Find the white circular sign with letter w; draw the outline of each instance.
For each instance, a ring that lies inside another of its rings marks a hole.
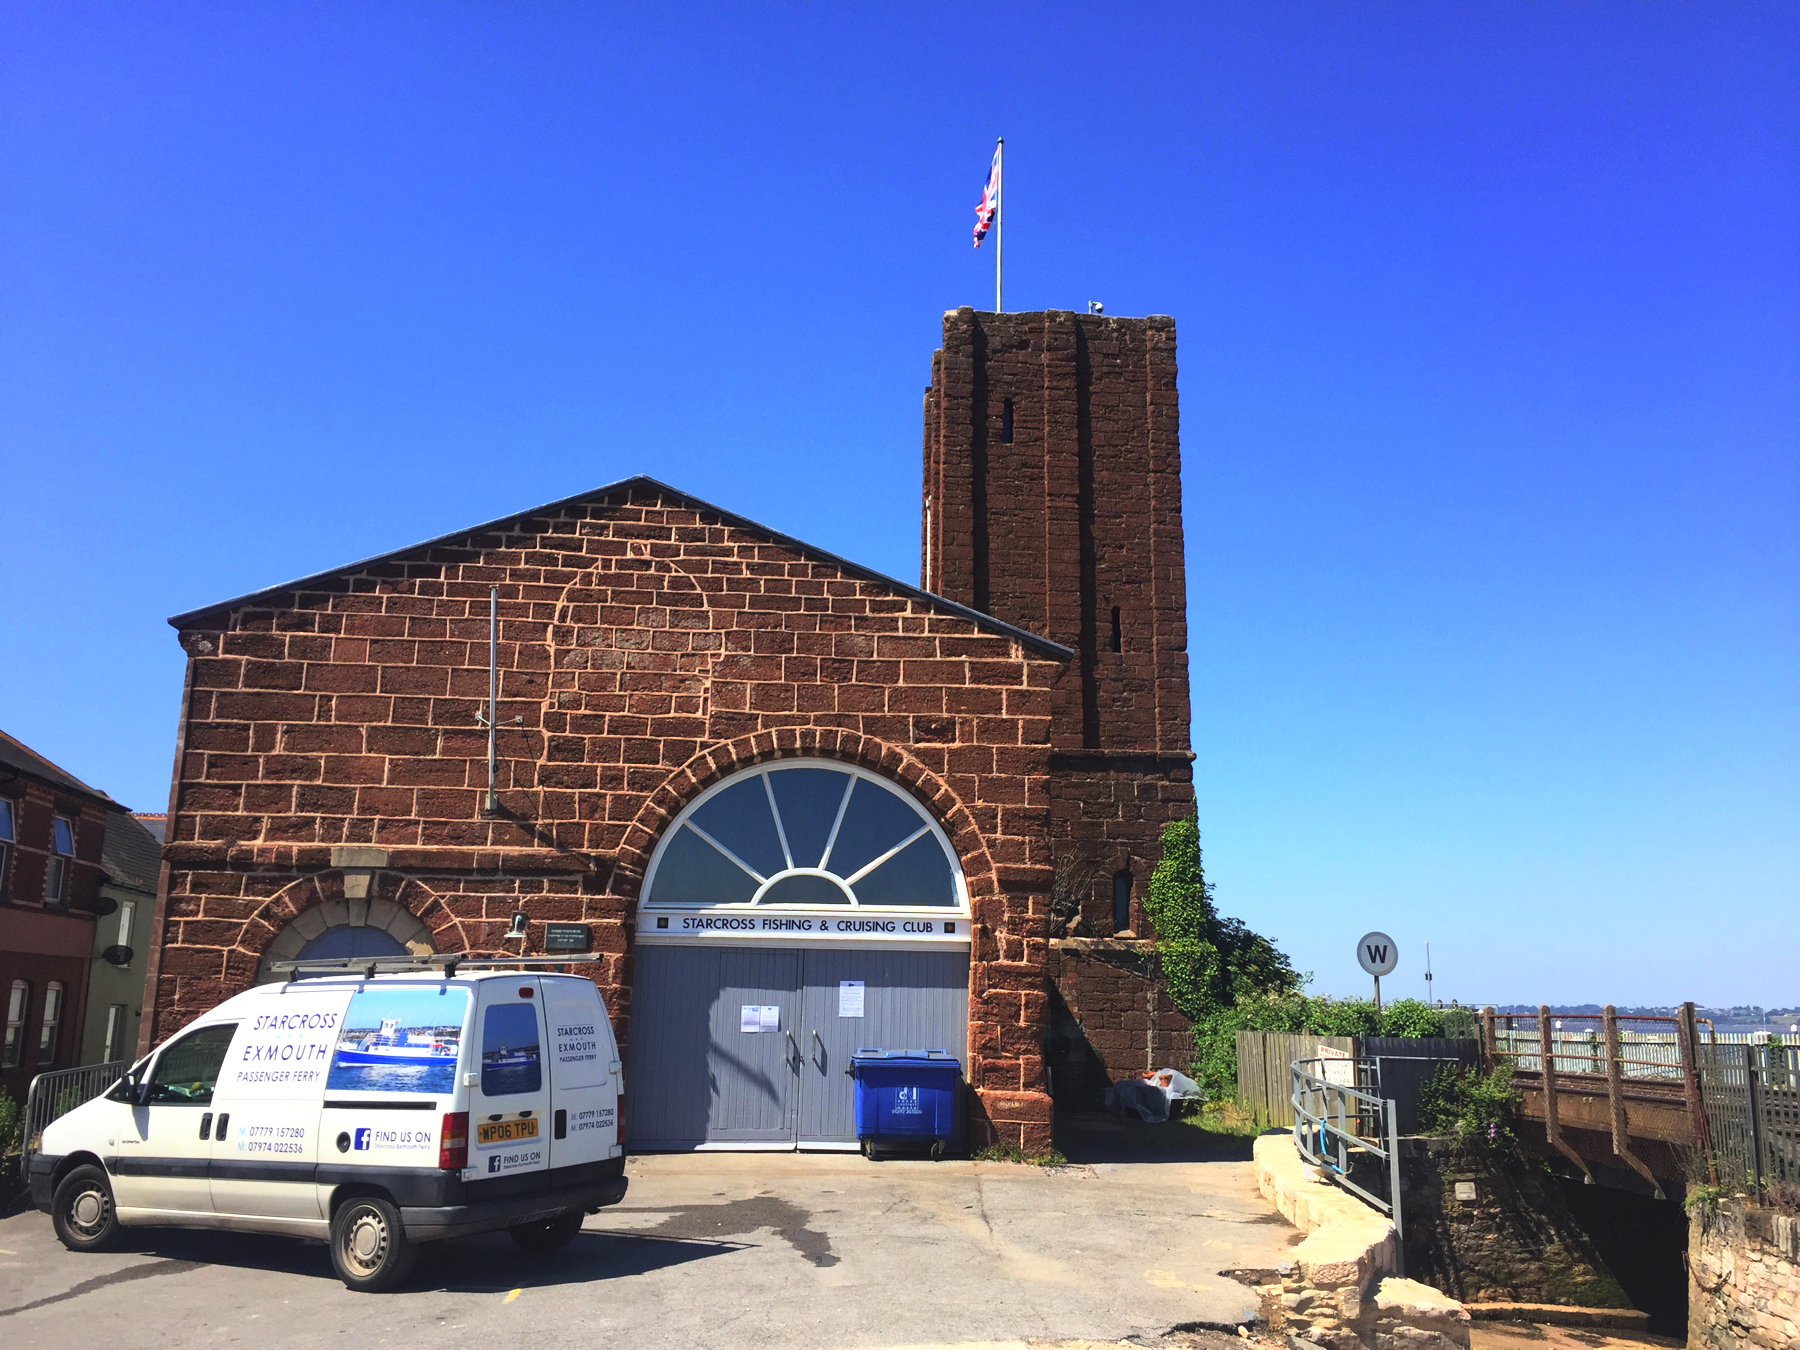
[[[1389,936],[1380,932],[1369,932],[1359,940],[1357,951],[1358,961],[1364,971],[1376,977],[1387,975],[1395,969],[1398,959],[1397,946]]]

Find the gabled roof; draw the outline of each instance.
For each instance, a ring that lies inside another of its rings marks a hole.
[[[0,730],[0,776],[7,769],[39,780],[55,788],[84,795],[111,806],[118,806],[108,795],[86,784],[5,732]]]
[[[760,534],[774,543],[834,567],[848,575],[888,587],[896,593],[967,620],[984,630],[1015,640],[1039,654],[1064,662],[1073,658],[1073,650],[1034,633],[906,583],[710,503],[650,477],[640,475],[418,543],[171,617],[167,622],[179,630],[221,624],[230,611],[254,605],[280,604],[289,596],[378,565],[406,560],[435,548],[458,544],[473,536],[495,531],[523,519],[548,514],[624,491],[651,490],[695,510],[715,515],[725,524]]]
[[[157,889],[161,852],[161,843],[142,821],[123,811],[108,813],[103,841],[101,866],[108,879],[118,886],[153,895]]]

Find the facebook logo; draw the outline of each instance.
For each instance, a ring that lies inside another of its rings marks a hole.
[[[361,1127],[354,1130],[354,1148],[359,1151],[368,1150],[371,1145],[372,1128]]]
[[[498,1173],[501,1168],[501,1157],[497,1154],[490,1156],[489,1160],[488,1171],[491,1173]]]

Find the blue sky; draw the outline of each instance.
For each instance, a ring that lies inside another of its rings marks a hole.
[[[1377,926],[1401,944],[1392,992],[1420,992],[1427,940],[1442,995],[1467,1000],[1800,1002],[1791,942],[1800,856],[1800,470],[1800,12],[1790,5],[1361,5],[1043,6],[611,8],[589,5],[56,5],[0,10],[0,526],[10,544],[0,602],[0,726],[135,808],[164,808],[183,664],[165,616],[643,471],[898,576],[915,576],[920,400],[943,310],[991,296],[991,272],[968,235],[994,135],[1008,137],[1007,305],[1173,314],[1179,325],[1197,787],[1208,865],[1223,907],[1276,937],[1324,991],[1361,991],[1352,943]]]

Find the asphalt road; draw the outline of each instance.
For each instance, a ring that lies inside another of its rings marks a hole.
[[[632,1158],[626,1203],[588,1219],[583,1233],[562,1254],[529,1258],[502,1233],[428,1248],[410,1282],[391,1295],[354,1295],[333,1277],[324,1245],[283,1238],[201,1231],[133,1230],[126,1249],[102,1255],[69,1254],[55,1240],[47,1217],[28,1210],[0,1220],[0,1342],[10,1347],[259,1345],[444,1346],[448,1335],[484,1346],[612,1346],[722,1350],[978,1345],[1158,1338],[1176,1328],[1229,1327],[1255,1316],[1253,1292],[1217,1273],[1227,1268],[1271,1268],[1297,1236],[1256,1195],[1249,1162],[1237,1159],[1098,1162],[1049,1170],[1003,1163],[864,1160],[856,1155],[692,1154]]]

